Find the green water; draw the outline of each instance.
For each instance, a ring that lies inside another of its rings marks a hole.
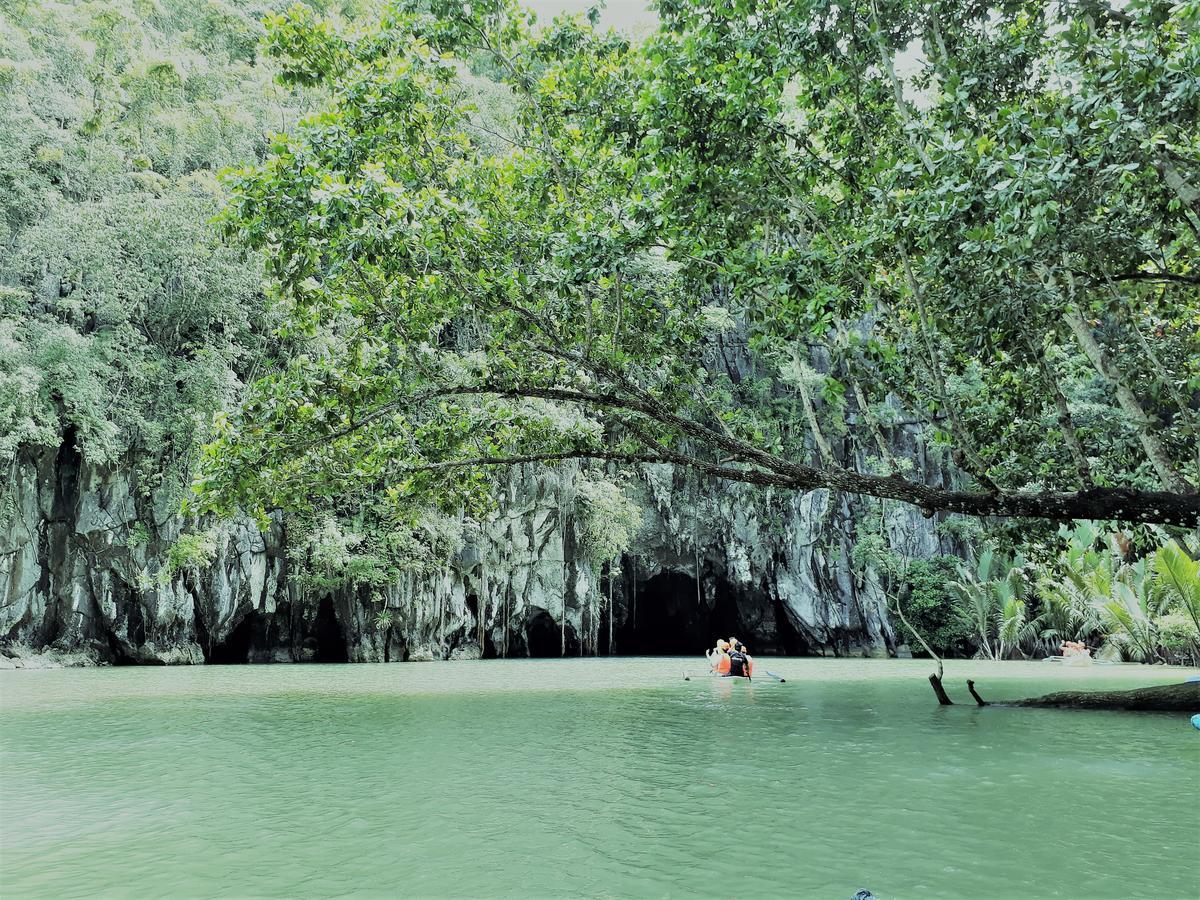
[[[1200,737],[1185,717],[937,706],[925,681],[927,662],[772,659],[789,684],[682,681],[680,659],[637,659],[342,666],[227,667],[0,672],[0,895],[6,898],[133,897],[848,897],[864,886],[881,898],[1099,897],[1192,898],[1200,896]],[[1188,672],[1137,667],[1069,671],[1046,664],[959,663],[947,669],[952,693],[968,671],[996,699],[1073,686],[1131,686],[1180,680]]]

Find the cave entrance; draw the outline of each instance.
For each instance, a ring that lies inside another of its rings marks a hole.
[[[715,602],[711,607],[697,597],[697,583],[693,577],[677,572],[663,572],[638,586],[636,627],[628,618],[616,636],[615,645],[621,655],[671,655],[700,656],[720,636],[739,634],[740,621],[733,595],[719,586]]]
[[[561,627],[546,610],[539,609],[529,617],[526,627],[527,643],[529,656],[537,658],[558,657],[562,654],[562,642]]]
[[[315,632],[316,644],[314,661],[320,663],[345,663],[349,661],[345,637],[341,626],[336,617],[331,596],[327,595],[320,600],[315,623]]]
[[[211,664],[245,664],[249,662],[249,657],[260,618],[258,611],[250,610],[231,631],[224,640],[212,644],[206,661]]]

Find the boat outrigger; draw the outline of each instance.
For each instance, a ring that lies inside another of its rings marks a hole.
[[[750,676],[741,676],[737,675],[723,674],[714,671],[710,671],[705,673],[691,673],[685,672],[682,678],[686,681],[690,681],[693,677],[702,678],[707,677],[752,682],[753,678]],[[787,679],[768,670],[764,672],[767,677],[779,683],[786,683]]]

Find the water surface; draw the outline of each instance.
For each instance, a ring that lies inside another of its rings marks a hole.
[[[936,706],[923,662],[792,659],[767,663],[789,683],[681,680],[690,660],[650,658],[380,665],[104,669],[0,672],[0,893],[5,897],[794,897],[847,898],[864,886],[881,898],[1200,898],[1200,737],[1183,716]],[[1063,671],[1049,664],[956,662],[946,672],[951,692],[967,703],[962,678],[974,676],[986,696],[997,699],[1072,687],[1130,687],[1179,680],[1196,671],[1136,667]]]

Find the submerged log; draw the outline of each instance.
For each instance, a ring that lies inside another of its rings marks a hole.
[[[1200,711],[1200,682],[1190,682],[1126,690],[1086,691],[1063,691],[1032,698],[993,703],[983,700],[975,690],[973,681],[968,681],[968,689],[979,705],[1132,711],[1193,712]]]

